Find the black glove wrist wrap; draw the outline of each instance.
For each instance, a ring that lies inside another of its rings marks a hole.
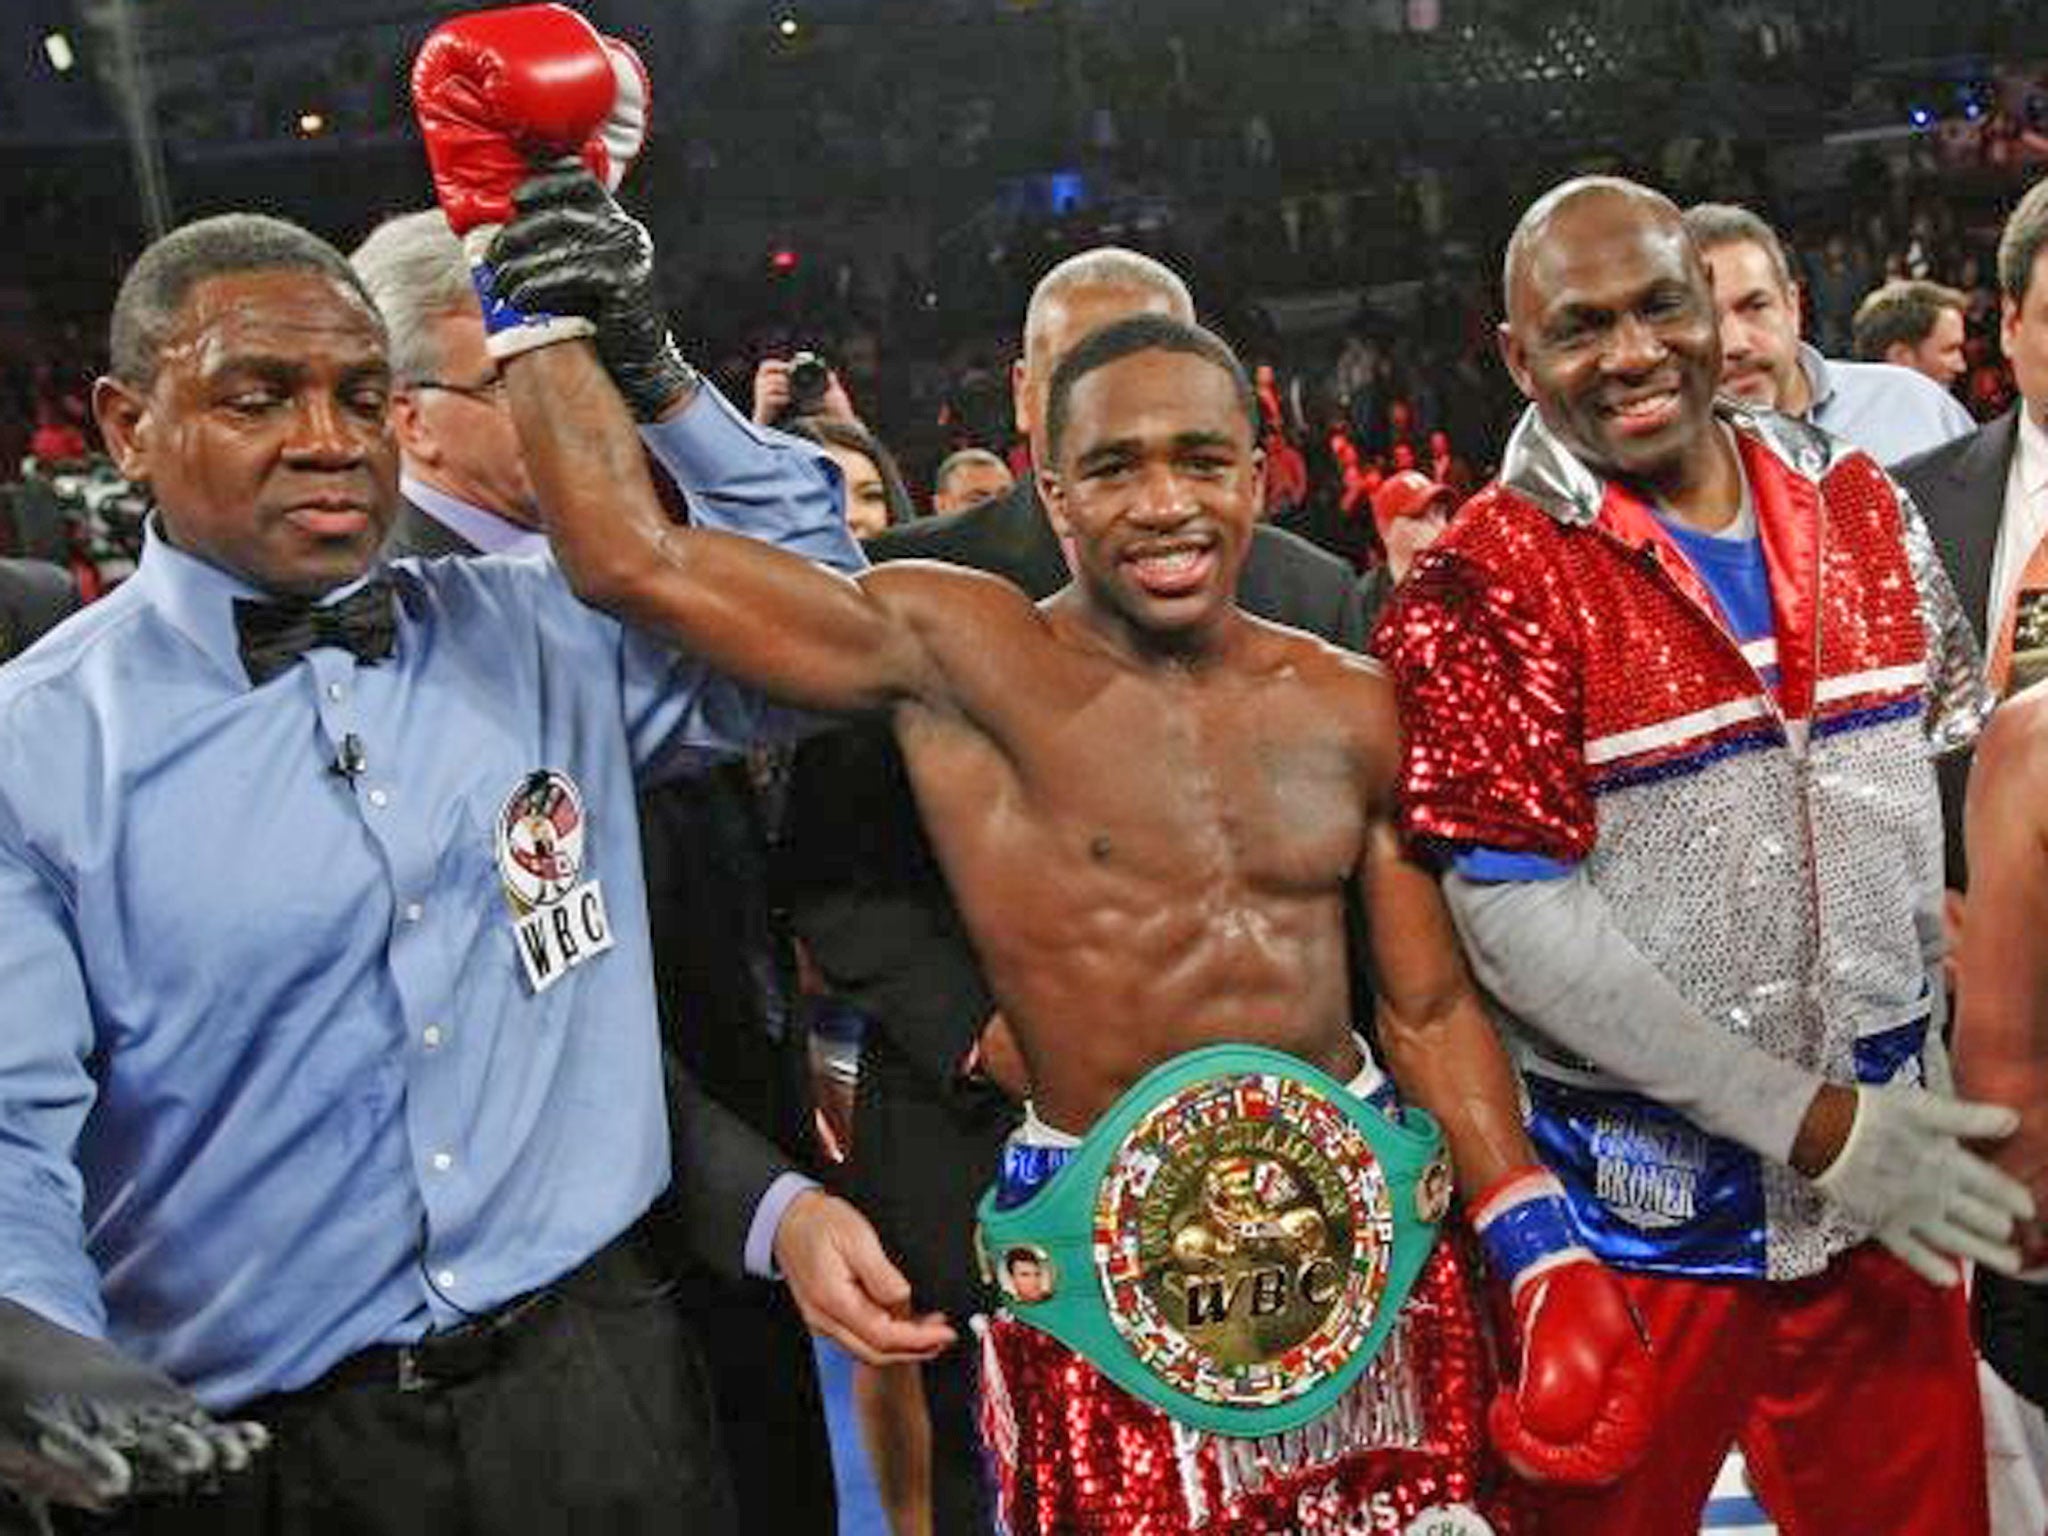
[[[499,234],[488,252],[499,294],[522,312],[580,316],[595,324],[598,356],[638,420],[650,422],[701,381],[673,343],[655,282],[652,242],[644,226],[624,212],[594,176],[580,168],[547,172],[524,182],[513,196],[517,215]]]

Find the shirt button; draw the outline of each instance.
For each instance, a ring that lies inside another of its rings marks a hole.
[[[453,1158],[451,1154],[445,1151],[435,1153],[431,1160],[434,1171],[445,1173],[453,1167]]]
[[[326,688],[327,697],[333,701],[339,701],[343,699],[346,691],[344,685],[339,682],[329,682]]]
[[[435,1276],[436,1283],[443,1291],[453,1289],[457,1282],[455,1273],[451,1270],[443,1268]]]
[[[429,1025],[422,1030],[422,1042],[427,1049],[435,1049],[441,1045],[443,1038],[442,1029],[436,1025]]]
[[[423,905],[418,902],[409,902],[405,907],[403,911],[404,920],[409,923],[417,923],[423,918]]]
[[[382,808],[386,806],[389,798],[387,793],[382,788],[369,790],[367,798],[373,807]]]

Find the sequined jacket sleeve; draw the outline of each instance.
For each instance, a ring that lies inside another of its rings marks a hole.
[[[1514,568],[1480,539],[1428,552],[1396,593],[1375,634],[1373,649],[1388,666],[1396,687],[1403,735],[1403,831],[1410,840],[1429,848],[1475,845],[1575,862],[1591,852],[1595,834],[1594,808],[1583,768],[1581,692],[1576,637],[1555,594],[1508,573]],[[1531,537],[1558,536],[1536,527]],[[1521,569],[1538,569],[1532,558]]]
[[[1891,482],[1900,509],[1906,554],[1919,594],[1920,608],[1927,638],[1927,733],[1933,753],[1939,757],[1974,743],[1996,703],[1985,681],[1983,662],[1973,632],[1919,509],[1904,486]]]

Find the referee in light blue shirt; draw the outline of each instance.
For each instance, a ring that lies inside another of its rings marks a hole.
[[[0,672],[0,976],[0,1485],[81,1504],[130,1497],[119,1530],[345,1532],[725,1530],[729,1506],[700,1379],[633,1229],[669,1176],[673,1124],[679,1194],[711,1263],[785,1271],[808,1317],[874,1352],[936,1348],[945,1330],[888,1316],[907,1296],[855,1211],[790,1179],[769,1148],[687,1090],[665,1109],[634,818],[635,782],[693,750],[727,750],[782,729],[782,718],[747,692],[576,603],[546,557],[373,565],[396,497],[383,326],[344,260],[304,230],[232,214],[186,226],[145,251],[122,288],[96,410],[112,451],[157,503],[138,575]],[[858,563],[818,454],[744,422],[709,388],[677,390],[644,435],[704,521],[846,567]],[[203,1407],[267,1426],[274,1446],[216,1495],[187,1493],[195,1475],[241,1465],[260,1433],[215,1425]]]

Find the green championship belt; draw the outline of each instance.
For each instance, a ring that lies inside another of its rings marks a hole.
[[[1015,1209],[997,1210],[993,1190],[980,1202],[977,1238],[985,1268],[1004,1293],[1009,1315],[1050,1335],[1177,1421],[1223,1436],[1258,1437],[1299,1427],[1326,1412],[1374,1358],[1431,1251],[1451,1190],[1450,1168],[1435,1120],[1412,1106],[1395,1122],[1317,1069],[1290,1055],[1259,1047],[1221,1044],[1188,1052],[1159,1066],[1123,1095],[1044,1186]]]

